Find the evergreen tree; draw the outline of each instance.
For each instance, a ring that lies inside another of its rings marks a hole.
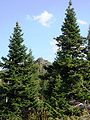
[[[59,111],[61,111],[61,113],[68,114],[72,114],[72,109],[70,103],[71,100],[83,100],[86,98],[82,98],[83,94],[78,94],[78,91],[81,91],[79,90],[83,91],[83,89],[81,90],[82,86],[81,83],[82,79],[84,82],[84,77],[85,79],[83,72],[84,74],[85,67],[83,66],[85,63],[84,57],[86,56],[82,52],[84,48],[82,46],[83,42],[82,38],[80,34],[80,31],[75,14],[74,9],[72,6],[72,1],[70,0],[68,8],[66,10],[66,16],[64,20],[64,22],[61,29],[62,33],[63,34],[56,38],[55,39],[57,42],[58,49],[55,61],[54,60],[53,65],[48,68],[48,74],[46,75],[49,75],[49,84],[48,91],[51,90],[50,97],[50,102],[53,101],[52,105],[51,106],[55,105],[55,101],[54,102],[52,98],[53,98],[57,99],[59,101],[57,102],[59,105]],[[60,79],[58,81],[57,78],[58,74],[60,77]],[[59,96],[60,99],[58,99],[54,96]],[[61,84],[61,87],[57,85],[60,84]],[[53,107],[57,108],[55,106]],[[53,93],[54,90],[54,95]],[[52,86],[54,87],[51,87]]]
[[[27,49],[23,43],[24,42],[23,37],[22,31],[18,23],[19,22],[16,22],[16,26],[14,28],[14,32],[10,38],[9,51],[9,52],[6,58],[4,57],[2,57],[2,61],[0,64],[1,68],[2,66],[2,71],[3,71],[1,75],[1,79],[2,79],[4,85],[2,87],[1,85],[0,91],[2,98],[1,96],[3,103],[0,107],[2,111],[1,113],[4,117],[5,115],[7,119],[11,116],[14,115],[18,116],[18,115],[25,120],[26,119],[28,119],[29,109],[30,108],[37,108],[38,98],[38,87],[39,89],[38,82],[37,72],[37,67],[34,63],[34,61],[31,50],[30,51],[28,54]]]
[[[80,47],[82,43],[82,39],[81,39],[79,26],[78,26],[75,15],[76,15],[74,11],[74,8],[72,8],[72,4],[71,0],[69,2],[68,10],[67,8],[66,12],[65,16],[66,14],[66,16],[64,20],[64,22],[61,29],[62,33],[62,35],[60,35],[60,36],[56,38],[57,44],[57,45],[59,48],[57,53],[57,57],[59,57],[63,59],[64,58],[68,56],[66,55],[72,56],[70,57],[75,58],[79,57],[80,58],[81,51],[81,47]]]
[[[68,96],[71,100],[72,97],[77,97],[73,95],[70,95],[74,93],[70,91],[74,90],[73,89],[76,83],[77,84],[79,82],[82,76],[82,74],[79,74],[78,71],[82,70],[82,64],[84,60],[84,54],[82,54],[82,38],[81,40],[79,25],[78,27],[75,15],[74,8],[72,8],[72,4],[71,0],[69,2],[68,10],[67,8],[66,12],[66,16],[63,24],[61,29],[62,33],[62,35],[60,35],[60,36],[56,38],[57,44],[57,45],[59,48],[57,53],[57,57],[55,63],[54,61],[54,65],[58,68],[56,68],[60,74],[63,81],[64,83],[65,81],[65,88],[66,90],[64,91],[68,92]]]

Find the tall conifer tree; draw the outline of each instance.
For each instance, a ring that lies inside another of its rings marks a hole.
[[[2,94],[2,101],[4,101],[1,107],[3,114],[7,116],[6,118],[8,119],[10,116],[14,115],[18,116],[19,114],[24,120],[28,118],[28,114],[29,108],[35,107],[34,108],[38,107],[37,106],[38,96],[38,84],[37,69],[36,64],[35,66],[34,61],[31,50],[29,51],[31,52],[27,52],[27,49],[23,43],[24,42],[23,37],[22,31],[18,23],[19,22],[16,22],[16,26],[14,28],[14,32],[10,38],[9,51],[9,52],[6,58],[4,57],[2,57],[2,61],[0,64],[0,65],[2,68],[3,73],[1,74],[1,78],[4,84],[2,87],[2,91],[0,91]]]
[[[67,9],[65,14],[66,16],[64,20],[64,22],[61,29],[62,33],[62,35],[60,35],[60,36],[56,38],[57,44],[57,45],[59,48],[57,54],[57,58],[59,57],[63,59],[64,58],[68,56],[66,55],[68,55],[73,58],[81,57],[79,56],[81,52],[81,47],[80,47],[82,43],[81,37],[80,34],[80,30],[78,25],[77,22],[75,15],[76,15],[74,11],[74,7],[73,9],[71,0],[69,2],[69,5]]]
[[[83,43],[82,38],[80,34],[80,30],[78,25],[77,22],[76,15],[72,6],[72,1],[70,0],[68,8],[66,10],[66,14],[65,12],[66,18],[65,16],[64,22],[61,29],[62,33],[59,37],[58,37],[54,39],[58,42],[57,43],[58,48],[56,58],[54,62],[53,61],[53,65],[48,68],[48,74],[47,74],[49,77],[49,84],[48,91],[50,88],[51,92],[49,98],[50,96],[50,102],[51,100],[53,104],[49,103],[55,108],[57,108],[57,105],[58,103],[58,107],[57,111],[65,114],[69,114],[73,111],[72,110],[70,106],[70,102],[71,100],[75,100],[79,99],[80,100],[84,99],[82,96],[84,95],[80,92],[78,94],[78,90],[79,91],[83,91],[81,83],[82,79],[83,81],[84,79],[83,73],[85,69],[83,66],[85,62],[84,57],[85,57],[83,53],[82,52],[83,48],[82,45]],[[56,76],[60,76],[59,79],[57,79],[58,77]],[[57,97],[54,96],[59,96],[59,98]],[[57,99],[57,101],[56,100],[54,99]],[[57,104],[55,103],[57,102]],[[61,85],[58,85],[59,84]],[[52,86],[54,87],[51,87]]]
[[[82,69],[81,65],[83,61],[83,57],[84,57],[82,53],[82,40],[80,34],[80,30],[78,25],[77,22],[75,15],[76,15],[74,11],[74,7],[73,9],[71,0],[69,1],[69,5],[66,11],[66,16],[64,20],[64,22],[61,29],[62,33],[62,35],[60,35],[60,36],[56,38],[57,44],[57,45],[59,48],[57,52],[57,54],[56,61],[54,63],[57,68],[56,68],[60,74],[62,79],[65,84],[66,90],[67,93],[68,91],[68,97],[72,98],[70,97],[75,97],[71,91],[72,91],[76,83],[77,84],[81,78],[81,76],[82,75],[78,74],[78,70]],[[70,92],[70,96],[69,95]]]

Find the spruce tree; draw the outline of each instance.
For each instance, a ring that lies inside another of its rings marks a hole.
[[[82,63],[84,60],[84,54],[82,54],[82,39],[80,35],[80,31],[79,27],[77,23],[77,20],[75,16],[76,15],[74,11],[74,7],[73,9],[71,0],[69,2],[68,10],[67,8],[66,12],[66,16],[63,24],[61,29],[62,33],[62,35],[60,35],[60,36],[56,38],[57,44],[57,45],[59,48],[57,52],[56,61],[53,63],[57,65],[56,66],[62,78],[65,83],[66,88],[66,92],[68,92],[68,98],[69,96],[70,89],[73,89],[76,83],[77,84],[79,82],[82,76],[81,74],[78,74],[78,70],[80,71],[82,68]],[[73,95],[71,95],[72,93],[70,94],[70,98],[72,97],[76,97]]]
[[[59,37],[58,37],[54,39],[58,42],[57,43],[58,48],[56,58],[54,62],[53,63],[52,67],[48,68],[48,74],[46,75],[49,75],[49,88],[51,91],[50,97],[50,101],[53,101],[52,107],[54,105],[55,105],[55,102],[52,98],[56,96],[59,96],[60,99],[58,99],[59,108],[58,111],[61,111],[61,114],[72,114],[72,108],[70,104],[70,101],[75,100],[81,100],[79,101],[86,99],[82,97],[84,95],[81,93],[78,94],[78,91],[83,91],[81,83],[81,81],[84,81],[84,73],[85,67],[83,66],[85,63],[84,57],[86,56],[82,52],[84,48],[82,46],[83,42],[82,38],[80,34],[80,30],[78,25],[77,22],[76,15],[73,7],[72,6],[72,1],[70,0],[68,8],[66,10],[66,14],[65,12],[66,17],[65,18],[61,29],[62,33]],[[57,78],[58,74],[60,77],[60,79],[58,81]],[[61,84],[61,89],[60,86],[57,85],[57,84]],[[54,95],[53,93],[54,90]],[[50,70],[51,68],[51,72]],[[52,86],[54,87],[51,87]],[[56,98],[57,100],[57,97]]]
[[[26,119],[28,118],[29,110],[29,108],[37,108],[38,94],[38,87],[39,89],[38,83],[37,70],[37,66],[35,65],[31,50],[28,53],[27,49],[23,43],[24,41],[22,32],[21,28],[18,23],[19,22],[16,22],[16,26],[14,27],[14,31],[11,37],[10,36],[9,52],[7,56],[8,57],[2,57],[2,61],[0,64],[1,68],[2,66],[2,71],[3,71],[1,75],[1,79],[2,79],[4,85],[0,88],[0,92],[2,96],[2,99],[3,103],[0,108],[1,108],[2,112],[1,114],[3,115],[2,118],[5,119],[3,118],[5,115],[7,120],[10,116],[14,116],[14,115],[18,116],[18,115],[25,120]]]
[[[74,16],[76,15],[74,11],[74,8],[72,8],[72,4],[71,0],[69,2],[69,5],[66,11],[66,15],[65,13],[66,16],[64,20],[64,22],[61,29],[62,33],[62,35],[60,35],[60,36],[56,38],[57,44],[57,45],[59,48],[57,54],[57,58],[60,57],[63,59],[63,58],[67,57],[67,55],[71,56],[73,58],[81,57],[79,56],[81,52],[81,47],[80,47],[82,43],[82,40],[81,39],[79,26],[78,26],[76,17]]]

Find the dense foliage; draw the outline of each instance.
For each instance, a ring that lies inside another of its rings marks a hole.
[[[86,113],[87,118],[90,117],[88,114],[87,116],[89,106],[90,96],[90,27],[88,33],[87,38],[81,36],[79,26],[78,27],[76,16],[71,0],[69,2],[68,8],[66,9],[65,18],[61,29],[62,33],[59,37],[55,38],[57,45],[58,48],[55,60],[51,65],[48,61],[48,63],[42,59],[37,60],[38,62],[35,61],[32,55],[32,51],[27,49],[25,45],[22,43],[24,42],[22,30],[17,21],[12,36],[10,37],[10,41],[8,54],[6,57],[2,57],[0,63],[1,70],[0,73],[0,120],[52,120],[59,119],[57,120],[63,119],[67,120],[69,119],[76,120],[74,119],[79,120],[79,118],[82,112],[82,115]],[[75,102],[79,102],[83,103],[83,106],[81,107],[75,104]],[[85,113],[84,112],[83,114],[84,110],[86,110]]]
[[[57,118],[57,115],[59,119],[60,115],[58,114],[65,115],[70,115],[74,114],[76,115],[80,115],[80,111],[77,111],[73,104],[72,103],[74,104],[74,101],[78,101],[84,103],[85,103],[85,100],[90,101],[90,87],[89,89],[90,83],[90,71],[89,52],[90,52],[89,47],[89,39],[90,35],[88,35],[88,41],[86,45],[85,38],[80,35],[80,31],[75,14],[74,9],[72,6],[72,4],[71,0],[70,0],[68,8],[66,10],[66,16],[65,18],[61,29],[62,33],[62,34],[58,37],[54,39],[57,41],[57,48],[58,46],[57,54],[55,60],[52,65],[47,68],[47,72],[44,77],[45,78],[48,80],[47,90],[44,91],[45,95],[44,96],[47,103],[55,110],[53,113],[53,117]],[[88,47],[88,52],[87,50]]]
[[[16,116],[20,115],[23,117],[21,118],[25,117],[24,120],[27,116],[28,110],[29,112],[29,107],[31,107],[36,108],[38,104],[38,93],[39,83],[37,75],[37,68],[35,64],[34,63],[33,57],[31,51],[27,52],[27,48],[24,46],[23,41],[24,41],[22,37],[23,36],[22,31],[17,21],[15,28],[14,27],[14,32],[10,38],[9,51],[7,57],[2,57],[2,61],[0,64],[0,65],[2,68],[1,79],[3,84],[0,87],[0,92],[1,98],[0,107],[1,111],[0,113],[3,119],[4,119],[3,116],[8,119],[11,115],[16,115]],[[25,116],[23,116],[24,114]]]

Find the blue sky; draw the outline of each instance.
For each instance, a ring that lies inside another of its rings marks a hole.
[[[68,3],[69,0],[26,0],[1,0],[0,3],[0,14],[1,18],[0,23],[0,59],[3,55],[5,57],[8,53],[8,48],[10,35],[13,33],[13,29],[15,25],[16,21],[18,21],[23,31],[24,35],[24,44],[29,48],[27,49],[31,49],[34,57],[36,60],[38,57],[42,57],[47,60],[52,61],[54,60],[55,56],[56,49],[55,42],[53,39],[55,37],[59,36],[61,33],[61,26],[65,17],[65,10],[67,9]],[[76,14],[77,21],[80,27],[82,36],[87,36],[89,26],[90,22],[90,13],[89,15],[90,7],[90,0],[72,0],[73,6],[75,10]]]

